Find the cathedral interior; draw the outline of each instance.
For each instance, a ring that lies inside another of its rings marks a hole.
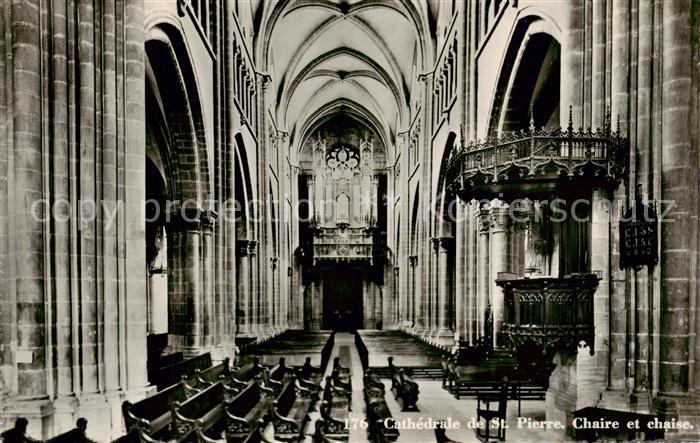
[[[699,0],[70,0],[13,0],[0,3],[0,358],[0,441],[409,442],[632,440],[639,438],[691,441],[700,439],[700,6]]]

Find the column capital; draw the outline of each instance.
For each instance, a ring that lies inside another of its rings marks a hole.
[[[183,207],[171,212],[168,216],[168,222],[174,229],[182,231],[200,231],[201,225],[202,209],[195,207]]]
[[[490,213],[489,209],[482,207],[477,210],[477,216],[479,223],[478,228],[479,226],[479,231],[484,232],[488,232],[490,228],[491,222],[490,217]]]
[[[414,267],[417,266],[418,260],[418,256],[416,255],[409,255],[408,258],[409,265],[410,267]]]
[[[202,231],[212,232],[218,218],[217,212],[212,210],[202,211],[200,218]]]
[[[501,231],[507,229],[508,225],[509,215],[509,209],[507,204],[492,204],[490,211],[490,224],[494,231]]]
[[[276,257],[271,257],[270,260],[271,267],[274,271],[277,267],[277,264],[279,259]]]
[[[255,256],[257,247],[257,241],[244,239],[236,241],[237,256],[240,257]]]
[[[436,242],[436,248],[438,248],[438,252],[445,253],[453,247],[455,243],[455,238],[448,236],[441,237],[435,238]]]

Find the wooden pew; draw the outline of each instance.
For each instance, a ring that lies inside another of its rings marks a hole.
[[[194,396],[182,402],[176,401],[172,404],[173,426],[175,439],[179,442],[190,441],[195,438],[195,423],[198,419],[200,428],[205,433],[216,428],[223,429],[225,422],[225,413],[224,390],[222,382],[217,382]]]
[[[262,376],[266,381],[269,377],[269,371],[265,366],[261,365],[258,356],[254,357],[251,363],[241,366],[238,370],[234,372],[232,379],[233,387],[240,390],[244,389],[249,383],[257,377]]]
[[[380,380],[378,376],[373,370],[367,369],[364,374],[363,380],[366,387],[367,386],[374,387],[379,389],[383,392],[385,392],[385,385]]]
[[[321,368],[316,368],[311,365],[311,357],[306,357],[304,365],[297,369],[296,375],[300,385],[312,391],[318,392],[322,389],[320,385],[324,374]]]
[[[188,379],[193,376],[199,371],[202,371],[211,367],[212,363],[210,352],[201,355],[165,366],[156,371],[155,378],[157,381],[158,390],[161,390],[180,382],[184,379]]]
[[[329,337],[324,346],[321,353],[321,360],[320,369],[322,373],[325,373],[332,351],[334,347],[335,335],[334,331]]]
[[[268,386],[276,393],[280,393],[285,386],[296,378],[295,371],[290,367],[286,365],[285,357],[280,357],[278,364],[269,371]]]
[[[288,383],[274,402],[272,409],[272,421],[275,432],[275,436],[288,440],[296,441],[303,437],[306,426],[310,419],[308,413],[310,411],[314,401],[308,390],[304,391],[296,387],[294,383]]]
[[[200,443],[230,443],[234,442],[239,443],[283,443],[275,439],[270,439],[265,437],[261,429],[257,429],[246,436],[244,436],[239,439],[228,439],[223,435],[218,438],[213,438],[208,436],[198,427],[196,427],[197,437],[197,441]]]
[[[324,432],[331,438],[344,438],[348,435],[348,430],[346,426],[346,421],[348,417],[348,412],[351,411],[351,400],[346,391],[333,385],[332,379],[329,375],[326,379],[326,383],[320,408],[319,407],[321,416],[324,420],[325,426]]]
[[[122,405],[122,410],[127,430],[127,432],[138,429],[139,433],[154,438],[161,436],[167,439],[171,434],[171,426],[172,422],[171,405],[175,402],[187,400],[187,392],[184,383],[179,383],[148,397],[133,404],[126,400]]]
[[[340,377],[345,378],[349,378],[350,376],[350,372],[349,368],[347,368],[343,367],[340,363],[340,357],[335,357],[333,361],[332,373],[333,372],[337,372]]]
[[[393,419],[385,399],[385,391],[379,387],[366,383],[364,387],[364,394],[366,405],[366,416],[370,440],[375,441],[395,441],[399,435],[399,431],[395,427],[387,426],[388,423],[392,423]],[[365,378],[366,381],[371,378]]]
[[[226,439],[237,439],[248,434],[269,421],[268,411],[274,400],[274,394],[272,390],[256,382],[252,382],[245,387],[226,407],[227,422],[226,429]]]
[[[340,427],[336,424],[327,421],[323,418],[319,418],[316,422],[315,431],[313,437],[313,441],[316,443],[346,443],[349,438],[348,430],[344,423]]]
[[[355,344],[363,369],[363,370],[367,370],[369,367],[369,355],[368,350],[363,340],[359,333],[356,333],[354,338]]]
[[[416,405],[419,394],[419,388],[417,383],[406,376],[403,369],[395,367],[393,364],[393,357],[388,357],[391,374],[392,385],[391,388],[395,395],[395,398],[401,403],[403,412],[404,411],[417,409]]]
[[[49,443],[94,443],[94,441],[86,437],[87,420],[84,418],[79,418],[76,423],[76,427],[68,431],[58,435],[46,441]]]
[[[337,371],[334,370],[331,376],[327,378],[327,385],[330,378],[330,384],[332,387],[332,391],[334,396],[342,396],[346,397],[349,406],[349,410],[352,411],[352,390],[350,382],[342,380]]]
[[[193,392],[197,393],[218,382],[222,382],[224,390],[224,399],[231,400],[239,393],[242,388],[240,384],[234,381],[234,373],[231,369],[229,363],[230,361],[227,357],[223,362],[202,371],[196,371],[194,375],[183,381],[190,396]]]

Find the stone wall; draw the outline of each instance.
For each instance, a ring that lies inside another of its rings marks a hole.
[[[74,417],[83,416],[95,424],[94,432],[110,432],[121,423],[120,403],[126,397],[143,395],[146,388],[146,294],[144,231],[141,204],[144,193],[144,44],[142,3],[109,0],[101,3],[42,3],[31,1],[5,2],[0,8],[4,70],[0,74],[0,154],[2,167],[0,197],[0,257],[1,271],[0,344],[2,360],[0,383],[0,415],[8,424],[18,415],[29,417],[31,435],[45,438],[74,426]]]

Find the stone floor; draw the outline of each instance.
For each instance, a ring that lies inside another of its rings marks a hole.
[[[454,423],[455,428],[447,430],[447,436],[452,439],[463,443],[472,442],[478,442],[473,426],[475,419],[477,403],[475,399],[456,399],[441,387],[441,381],[425,380],[417,380],[420,390],[418,405],[419,411],[402,412],[399,404],[389,391],[386,398],[391,413],[398,423],[405,419],[414,423],[441,420],[450,420]],[[543,430],[531,429],[524,424],[520,429],[517,424],[517,402],[508,402],[506,441],[517,442],[552,442],[552,436]],[[435,442],[434,429],[400,429],[399,443],[424,443]],[[537,420],[544,420],[544,401],[529,401],[522,403],[522,417]],[[386,387],[390,387],[390,380],[385,380]]]
[[[406,419],[414,423],[442,419],[451,419],[453,423],[459,422],[460,429],[448,429],[447,435],[454,440],[464,443],[478,441],[473,428],[468,427],[476,413],[476,399],[456,399],[442,388],[440,381],[424,380],[417,380],[420,388],[419,411],[402,412],[400,406],[389,390],[386,399],[393,417],[399,422]],[[367,443],[366,433],[361,424],[365,418],[362,390],[362,368],[359,355],[354,345],[354,337],[347,333],[337,333],[335,339],[335,347],[333,351],[333,357],[339,354],[340,348],[348,346],[350,351],[348,364],[351,370],[353,386],[353,411],[349,414],[350,434],[350,443]],[[517,422],[517,402],[509,403],[507,418],[508,429],[505,440],[515,442],[553,442],[552,435],[541,429],[533,429],[524,425],[519,428]],[[428,443],[435,442],[434,430],[430,429],[400,429],[399,443]],[[522,417],[537,420],[544,420],[544,401],[528,401],[522,403]],[[387,389],[391,384],[389,380],[384,380]],[[348,355],[343,355],[341,360],[346,360]]]
[[[399,404],[388,389],[391,384],[389,380],[383,380],[387,388],[386,400],[393,417],[399,422],[405,419],[414,423],[427,423],[438,420],[451,420],[453,424],[459,422],[459,428],[448,429],[447,434],[449,438],[462,443],[478,442],[474,429],[470,425],[476,414],[476,399],[456,399],[441,387],[441,381],[425,380],[418,380],[420,391],[418,406],[419,411],[402,412]],[[332,363],[332,358],[341,354],[341,363],[351,369],[353,392],[353,411],[349,413],[349,443],[367,443],[368,439],[362,424],[365,419],[365,415],[362,388],[362,367],[358,353],[354,345],[354,337],[348,333],[336,333],[335,344],[327,372],[329,376]],[[551,443],[562,441],[553,438],[552,434],[542,429],[534,429],[524,424],[518,428],[517,413],[517,403],[511,401],[508,406],[506,441],[522,443]],[[399,443],[431,443],[436,442],[433,429],[405,429],[400,429]],[[522,403],[522,417],[535,421],[544,420],[544,401],[528,401]],[[307,437],[305,443],[311,443],[314,430],[314,423],[319,413],[314,411],[311,415],[311,424],[306,431]],[[344,349],[349,349],[349,355]],[[266,433],[270,437],[274,434]],[[339,351],[343,348],[342,355]]]

